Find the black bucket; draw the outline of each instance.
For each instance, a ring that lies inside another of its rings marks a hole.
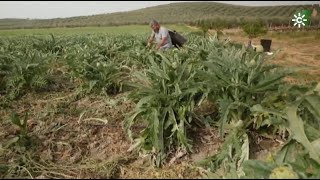
[[[272,40],[266,39],[262,39],[260,40],[262,47],[263,45],[264,52],[270,52]]]

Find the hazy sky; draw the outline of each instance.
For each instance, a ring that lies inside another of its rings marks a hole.
[[[41,19],[60,18],[78,16],[83,16],[99,14],[133,10],[148,7],[177,2],[185,2],[183,1],[0,1],[0,19],[5,18],[30,18],[32,19],[37,18]],[[244,1],[240,2],[234,1],[212,1],[214,2],[218,2],[241,5],[254,6],[277,5],[286,5],[309,4],[320,4],[320,1],[254,1]]]

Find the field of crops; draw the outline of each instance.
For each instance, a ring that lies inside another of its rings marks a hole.
[[[37,36],[53,34],[53,35],[64,36],[74,35],[75,34],[82,35],[87,36],[85,35],[100,34],[104,34],[105,36],[112,35],[128,34],[133,35],[145,35],[146,33],[150,33],[151,31],[149,27],[144,25],[129,25],[125,26],[121,26],[101,27],[87,27],[65,28],[59,28],[37,29],[22,29],[4,30],[0,30],[0,36],[4,37],[13,36],[24,36],[37,35]],[[172,30],[175,30],[179,32],[192,32],[197,30],[192,29],[187,26],[171,24],[167,24],[166,27]]]
[[[128,34],[108,35],[94,34],[65,36],[61,35],[0,37],[0,178],[124,178],[135,177],[130,170],[134,162],[139,162],[140,171],[148,173],[150,167],[163,168],[169,165],[175,168],[182,162],[191,162],[181,174],[169,176],[173,178],[189,177],[224,178],[320,178],[320,84],[316,82],[305,85],[286,84],[284,78],[295,75],[297,70],[283,67],[273,64],[273,56],[269,56],[249,50],[241,45],[218,39],[213,36],[205,38],[194,33],[184,34],[190,40],[183,48],[161,52],[146,48],[147,33],[132,35]],[[189,157],[196,153],[195,149],[202,144],[215,144],[219,144],[217,150],[207,157],[192,162]],[[166,177],[158,174],[155,178]]]

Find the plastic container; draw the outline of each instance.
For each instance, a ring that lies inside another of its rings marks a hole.
[[[272,40],[268,39],[262,39],[260,40],[262,47],[263,45],[264,52],[270,52]]]

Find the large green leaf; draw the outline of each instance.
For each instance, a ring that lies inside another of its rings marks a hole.
[[[264,162],[257,160],[248,160],[243,163],[243,169],[246,175],[245,177],[248,178],[260,179],[264,179],[268,178],[271,173],[272,169],[274,169],[276,166],[273,164],[269,164],[271,163]]]
[[[320,152],[320,138],[318,139],[317,139],[311,142],[312,145],[316,152]]]
[[[229,113],[232,107],[233,103],[233,102],[228,99],[222,99],[218,101],[219,106],[219,108],[220,106],[219,111],[221,115],[220,122],[220,129],[219,127],[220,132],[220,136],[223,137],[224,130],[224,126],[227,122],[229,115]]]
[[[160,122],[159,117],[159,113],[157,109],[156,108],[152,108],[152,113],[151,111],[152,115],[150,120],[149,118],[149,124],[151,124],[151,127],[153,131],[152,134],[152,138],[153,144],[156,148],[157,150],[161,150],[160,147],[161,146],[159,142],[159,131],[160,133],[159,128]]]
[[[242,137],[243,143],[241,149],[241,153],[242,151],[240,158],[240,159],[237,163],[237,168],[240,168],[242,165],[244,161],[249,160],[249,139],[247,134],[245,132]]]
[[[138,115],[144,112],[146,110],[142,109],[137,110],[134,114],[133,114],[124,121],[124,127],[130,139],[132,140],[132,133],[130,129],[134,122],[134,121]]]
[[[312,126],[308,123],[304,123],[305,131],[306,135],[310,141],[310,142],[315,140],[319,138],[320,138],[320,133],[319,129],[316,128]]]
[[[304,126],[303,122],[300,117],[297,116],[297,112],[298,106],[296,105],[289,105],[286,111],[288,118],[289,124],[289,128],[291,132],[292,136],[292,138],[299,142],[300,143],[309,151],[310,157],[319,163],[320,163],[320,152],[315,150],[315,149],[310,142],[307,137],[304,130]]]
[[[305,99],[309,105],[308,107],[309,111],[313,114],[316,121],[320,124],[320,96],[318,95],[310,95],[306,97],[305,98]]]

